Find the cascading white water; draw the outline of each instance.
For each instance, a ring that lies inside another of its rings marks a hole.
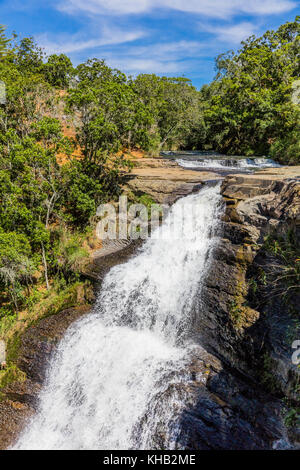
[[[73,325],[67,332],[59,347],[50,367],[47,383],[41,394],[39,410],[22,434],[14,449],[154,449],[158,448],[175,449],[180,424],[179,420],[186,398],[179,385],[188,379],[186,369],[192,349],[184,335],[188,330],[193,300],[201,287],[201,281],[209,262],[209,254],[217,239],[215,235],[220,207],[219,186],[204,188],[200,193],[191,195],[176,202],[161,227],[157,228],[136,255],[124,264],[113,267],[105,277],[93,312]]]
[[[205,167],[207,168],[224,169],[224,170],[239,169],[249,170],[257,168],[265,168],[278,167],[282,166],[278,164],[271,159],[262,157],[258,158],[226,158],[221,159],[211,158],[204,158],[192,160],[184,159],[178,159],[176,160],[179,165],[185,168],[194,169]]]

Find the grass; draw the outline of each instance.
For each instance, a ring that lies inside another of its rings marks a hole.
[[[89,252],[91,251],[90,242],[93,238],[92,230],[82,233],[76,232],[72,233],[63,228],[59,228],[55,233],[53,246],[52,246],[54,261],[49,262],[50,287],[47,291],[42,266],[37,274],[32,280],[31,284],[25,284],[20,287],[18,311],[9,298],[8,289],[0,293],[0,339],[5,340],[7,369],[0,371],[0,390],[10,383],[16,381],[24,381],[27,377],[16,365],[19,354],[22,336],[28,328],[44,318],[58,313],[69,308],[89,304],[93,298],[93,286],[89,280],[85,280],[81,274],[86,263],[89,259]],[[0,399],[5,397],[0,392]]]
[[[275,394],[280,394],[281,390],[280,384],[278,382],[274,374],[274,371],[276,367],[276,361],[271,357],[269,353],[265,353],[263,357],[263,364],[262,371],[260,377],[260,381],[269,392]]]
[[[295,428],[296,426],[298,427],[300,423],[300,407],[296,407],[298,408],[291,408],[286,414],[284,418],[284,420],[286,427],[291,428]]]
[[[27,328],[34,324],[41,319],[51,315],[54,315],[65,309],[85,304],[90,302],[92,298],[92,286],[90,281],[76,281],[64,287],[57,281],[52,284],[50,291],[33,289],[31,293],[30,300],[26,309],[16,314],[5,316],[0,319],[0,339],[5,340],[7,347],[7,360],[9,367],[16,360],[18,353],[20,338]]]
[[[41,319],[59,312],[65,309],[88,303],[92,300],[93,290],[90,281],[82,280],[81,272],[89,258],[89,239],[92,235],[88,230],[84,233],[70,232],[63,227],[54,231],[54,242],[52,247],[54,259],[49,265],[50,289],[47,290],[43,274],[35,277],[30,284],[22,286],[22,291],[20,295],[18,312],[9,300],[8,292],[1,292],[0,325],[0,339],[4,340],[6,344],[8,366],[16,359],[19,347],[19,339],[27,328]]]
[[[289,301],[294,296],[300,294],[300,243],[294,230],[290,229],[285,234],[281,235],[273,234],[266,237],[264,243],[263,248],[268,255],[271,256],[271,262],[264,270],[264,275],[265,283],[270,290],[271,297],[281,296],[285,301]]]
[[[15,365],[10,365],[7,369],[0,371],[0,389],[4,388],[5,387],[11,383],[16,381],[20,382],[24,382],[26,379],[26,374],[22,371]]]

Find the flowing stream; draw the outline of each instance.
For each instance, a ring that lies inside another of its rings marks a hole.
[[[206,168],[215,169],[238,170],[236,169],[250,171],[255,169],[264,168],[274,168],[282,166],[271,159],[262,157],[244,158],[228,158],[209,158],[187,159],[178,159],[176,160],[179,165],[185,168],[191,169]]]
[[[14,448],[23,449],[175,449],[180,428],[180,417],[188,398],[179,386],[188,379],[187,366],[191,359],[193,348],[188,339],[188,332],[191,327],[191,315],[194,297],[201,294],[201,284],[209,263],[211,249],[217,241],[216,230],[221,206],[218,186],[206,187],[198,193],[185,197],[175,203],[161,226],[156,229],[134,257],[124,264],[113,267],[106,275],[92,313],[72,325],[61,342],[49,369],[47,382],[41,394],[38,412],[28,425]]]

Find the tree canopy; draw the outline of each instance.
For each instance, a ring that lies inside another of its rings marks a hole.
[[[66,232],[84,230],[95,215],[98,204],[115,198],[120,194],[125,174],[132,164],[123,156],[134,148],[157,155],[161,149],[213,149],[228,154],[271,155],[282,163],[300,164],[299,101],[295,89],[300,74],[299,45],[300,16],[295,21],[284,24],[276,31],[268,31],[259,38],[252,36],[241,44],[241,49],[220,55],[216,60],[216,79],[198,91],[186,77],[162,77],[152,74],[141,74],[136,77],[129,77],[96,58],[74,67],[70,59],[64,54],[47,56],[32,38],[6,37],[4,26],[0,26],[0,81],[4,82],[6,90],[6,104],[0,106],[0,289],[8,305],[15,310],[22,306],[23,293],[34,280],[33,273],[39,269],[48,288],[52,277],[60,273],[58,258]],[[74,133],[68,134],[68,121],[74,127]]]
[[[268,31],[261,37],[252,36],[242,43],[242,47],[237,53],[231,52],[219,56],[216,61],[217,75],[215,81],[201,90],[201,99],[205,132],[200,132],[201,137],[196,143],[197,147],[208,146],[224,153],[246,155],[265,155],[269,154],[283,163],[300,163],[300,110],[298,105],[292,101],[293,83],[300,77],[300,16],[293,22],[289,22],[283,25],[276,31]]]

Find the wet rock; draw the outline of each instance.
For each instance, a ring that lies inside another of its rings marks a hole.
[[[72,323],[90,310],[89,306],[83,306],[75,308],[71,308],[49,317],[43,319],[26,331],[22,337],[19,348],[17,365],[22,372],[26,374],[26,379],[23,381],[14,381],[1,390],[0,405],[0,449],[4,449],[13,444],[23,428],[28,419],[35,413],[38,402],[38,396],[45,378],[48,365],[53,352],[66,330]]]
[[[159,203],[170,204],[174,203],[179,198],[185,196],[198,189],[203,182],[214,179],[220,179],[219,175],[215,173],[207,171],[200,172],[181,168],[175,161],[159,158],[147,159],[136,160],[137,167],[133,169],[131,174],[127,176],[127,181],[125,189],[129,189],[135,193],[146,193],[152,197],[154,201]]]
[[[287,339],[287,333],[294,328],[294,321],[288,310],[288,306],[278,297],[271,303],[265,302],[257,311],[248,304],[249,276],[262,264],[273,263],[271,259],[259,260],[260,248],[265,236],[273,231],[286,233],[290,227],[300,236],[300,182],[294,175],[300,168],[284,171],[282,168],[254,175],[234,175],[226,177],[222,185],[225,206],[224,210],[222,240],[213,253],[203,289],[195,302],[193,332],[194,338],[233,369],[252,379],[251,389],[255,391],[255,383],[265,387],[267,393],[273,393],[279,397],[285,396],[295,401],[299,401],[299,395],[295,391],[299,382],[299,370],[291,361],[291,347]],[[272,407],[273,399],[271,395],[267,395],[265,406],[271,406],[269,422],[266,415],[262,418],[261,404],[254,400],[253,415],[263,434],[270,433],[275,420],[277,431],[282,426],[282,420]],[[245,399],[232,400],[230,389],[225,387],[230,410],[237,407],[241,412],[245,407]],[[218,378],[217,382],[211,381],[210,388],[214,393],[221,393],[223,379]],[[253,441],[254,448],[266,445],[266,436],[262,436],[263,441]],[[272,438],[280,437],[276,430]],[[288,177],[290,170],[293,177]],[[237,437],[239,445],[242,441]],[[299,305],[295,299],[294,304]]]
[[[194,450],[239,450],[272,449],[275,442],[279,440],[286,441],[286,435],[281,416],[282,407],[279,401],[273,400],[245,378],[241,378],[224,366],[219,366],[217,370],[210,366],[207,361],[206,366],[210,371],[207,381],[203,383],[196,382],[190,383],[188,392],[190,397],[189,404],[183,411],[180,422],[181,431],[177,443],[177,448],[184,448]]]

